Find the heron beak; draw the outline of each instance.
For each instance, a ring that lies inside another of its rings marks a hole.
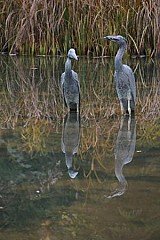
[[[75,54],[71,57],[74,57],[72,58],[78,61],[78,58],[76,54]]]
[[[73,179],[77,176],[78,172],[79,171],[69,170],[68,171],[69,176]]]
[[[79,61],[78,60],[78,57],[76,56],[75,55],[75,60]]]
[[[104,39],[107,40],[112,40],[114,39],[110,36],[105,36]]]

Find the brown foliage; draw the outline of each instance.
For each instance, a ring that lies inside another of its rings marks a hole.
[[[135,0],[137,1],[127,1],[112,0],[114,1],[104,0],[93,1],[87,0],[62,1],[36,0],[33,1],[29,0],[10,0],[4,1],[1,2],[1,11],[0,20],[1,24],[0,33],[0,47],[2,51],[7,51],[11,53],[44,54],[59,54],[66,53],[68,48],[72,47],[76,48],[80,55],[91,55],[95,56],[102,55],[107,55],[112,53],[113,49],[107,47],[105,42],[101,39],[105,35],[109,35],[120,34],[126,36],[129,41],[129,54],[137,54],[154,55],[158,54],[160,50],[159,39],[159,25],[160,23],[158,6],[159,2],[158,0],[154,1],[149,0],[143,1]]]

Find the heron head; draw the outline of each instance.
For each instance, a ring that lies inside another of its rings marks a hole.
[[[104,39],[115,42],[116,43],[120,46],[125,44],[126,46],[127,42],[126,38],[122,37],[124,36],[118,35],[116,36],[105,36]]]
[[[76,54],[75,49],[71,48],[68,52],[68,56],[67,54],[68,58],[78,60],[78,58]]]

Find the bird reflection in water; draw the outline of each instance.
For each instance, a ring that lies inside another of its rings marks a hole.
[[[136,138],[136,127],[135,118],[127,115],[121,117],[120,127],[118,133],[116,141],[114,155],[115,153],[115,174],[119,182],[119,184],[118,188],[113,191],[108,197],[109,198],[111,198],[123,195],[124,194],[126,190],[128,185],[126,180],[123,174],[123,168],[124,166],[132,161],[135,150]]]
[[[66,165],[68,169],[68,173],[71,178],[75,178],[76,177],[78,173],[77,169],[74,168],[73,160],[73,156],[78,152],[78,150],[80,139],[80,117],[79,113],[73,112],[71,112],[67,114],[64,119],[64,123],[62,132],[61,145],[62,152],[65,154],[65,159]]]

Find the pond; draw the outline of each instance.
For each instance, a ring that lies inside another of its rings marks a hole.
[[[113,79],[114,66],[112,58],[90,58],[80,57],[78,62],[73,62],[72,66],[79,76],[81,88],[81,109],[80,114],[67,114],[61,95],[59,81],[61,74],[64,70],[65,58],[61,57],[37,56],[36,58],[0,55],[0,103],[0,222],[0,240],[10,239],[14,240],[35,239],[47,240],[78,239],[94,240],[127,239],[150,239],[159,240],[160,232],[160,97],[160,75],[159,60],[143,58],[139,59],[133,58],[124,60],[135,70],[137,90],[137,104],[135,117],[121,116],[119,103],[115,91]]]

